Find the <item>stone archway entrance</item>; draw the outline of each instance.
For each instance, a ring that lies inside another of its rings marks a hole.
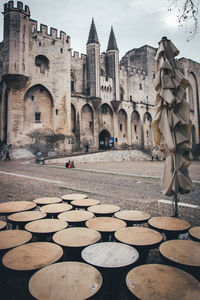
[[[105,129],[101,131],[99,135],[99,149],[109,149],[109,139],[111,136],[109,132]]]

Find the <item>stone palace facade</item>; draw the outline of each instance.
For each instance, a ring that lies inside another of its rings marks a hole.
[[[39,31],[37,21],[30,18],[30,8],[19,1],[15,6],[13,0],[3,5],[4,25],[3,40],[0,44],[0,140],[1,144],[12,144],[13,150],[23,149],[28,153],[34,153],[39,150],[45,153],[53,153],[62,154],[84,149],[88,144],[91,151],[113,147],[117,149],[124,148],[151,148],[152,142],[152,122],[155,110],[154,105],[156,95],[153,83],[155,76],[155,59],[156,49],[148,45],[128,51],[119,62],[119,52],[113,29],[111,29],[106,52],[101,53],[96,27],[93,18],[89,31],[89,35],[86,47],[86,55],[71,51],[71,38],[62,31],[58,34],[57,29],[49,28],[41,23]],[[199,144],[199,121],[200,71],[200,63],[182,57],[179,61],[180,69],[191,83],[186,96],[191,105],[192,133],[191,145],[196,149]]]

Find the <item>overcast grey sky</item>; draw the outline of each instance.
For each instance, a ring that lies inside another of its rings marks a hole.
[[[180,29],[178,25],[175,11],[168,12],[169,0],[77,0],[24,0],[23,3],[29,6],[31,13],[31,19],[38,21],[38,26],[41,22],[49,27],[53,27],[63,31],[71,37],[71,46],[73,50],[82,53],[86,53],[86,44],[92,17],[94,18],[101,48],[101,52],[106,51],[110,32],[111,25],[113,25],[115,35],[120,53],[120,58],[128,51],[134,48],[138,48],[146,44],[156,48],[160,40],[163,36],[167,36],[175,45],[179,49],[180,53],[178,57],[185,57],[200,62],[200,33],[198,32],[194,39],[189,42],[186,41],[187,37],[184,28]],[[0,42],[3,38],[3,26],[0,26],[1,30],[0,35]],[[1,11],[3,11],[3,4],[9,1],[1,0]],[[0,21],[3,25],[3,16],[1,13]],[[17,1],[14,1],[15,5]]]

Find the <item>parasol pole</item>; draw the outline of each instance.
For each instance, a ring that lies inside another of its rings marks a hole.
[[[177,160],[176,154],[177,154],[176,136],[175,132],[174,131],[174,137],[176,148],[175,146],[174,158],[175,174],[175,189],[176,191],[174,195],[173,196],[173,202],[172,202],[174,205],[174,217],[178,217],[178,200],[179,202],[178,196],[177,189],[178,191],[178,186],[177,179],[178,181],[177,174],[178,176]],[[174,130],[176,130],[175,127]]]
[[[178,217],[178,201],[179,201],[176,193],[173,197],[174,209],[174,217]]]

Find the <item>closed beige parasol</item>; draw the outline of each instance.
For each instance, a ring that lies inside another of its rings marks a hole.
[[[162,190],[165,195],[170,196],[174,196],[175,208],[175,216],[178,216],[177,203],[178,202],[177,195],[179,193],[183,194],[189,192],[193,189],[193,185],[189,175],[188,169],[190,162],[185,158],[184,154],[190,147],[191,126],[190,113],[190,106],[188,102],[186,102],[186,89],[190,84],[189,82],[179,70],[177,61],[175,59],[179,52],[171,41],[164,37],[159,43],[159,47],[156,56],[156,77],[154,83],[157,94],[156,99],[156,112],[153,124],[154,139],[156,144],[159,145],[161,151],[163,151],[166,157],[163,173],[162,182]]]

